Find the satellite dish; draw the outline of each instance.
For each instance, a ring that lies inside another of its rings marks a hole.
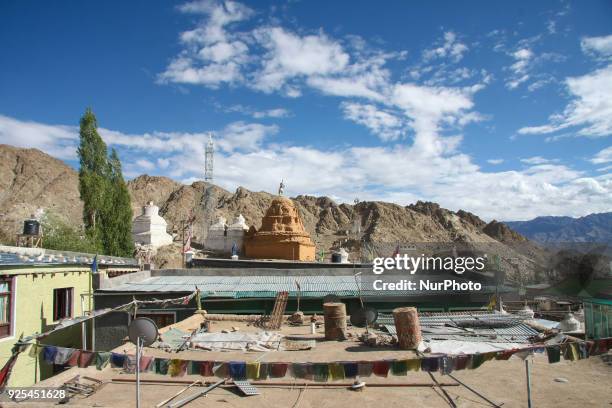
[[[340,298],[337,296],[333,294],[327,294],[323,299],[323,304],[328,303],[338,303],[340,302]]]
[[[151,345],[157,340],[158,336],[158,329],[154,321],[149,318],[143,317],[138,317],[132,321],[128,328],[128,335],[131,342],[138,345],[138,339],[141,338],[142,346],[146,347]]]
[[[350,315],[350,321],[353,326],[362,328],[370,325],[376,322],[378,316],[378,312],[375,308],[369,307],[361,308],[358,309]]]

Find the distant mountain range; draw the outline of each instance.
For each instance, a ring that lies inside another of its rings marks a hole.
[[[505,222],[511,229],[532,240],[542,243],[594,242],[612,244],[612,212],[592,214],[580,218],[547,216],[540,217],[527,221],[523,221]]]

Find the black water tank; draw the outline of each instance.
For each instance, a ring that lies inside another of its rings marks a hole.
[[[40,227],[40,222],[35,219],[29,219],[24,221],[23,233],[24,235],[37,236],[39,235]]]
[[[340,253],[336,252],[331,254],[331,262],[334,263],[341,263],[342,261],[342,256]]]

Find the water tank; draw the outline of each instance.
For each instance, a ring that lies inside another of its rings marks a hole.
[[[40,231],[40,224],[38,220],[34,219],[29,219],[24,221],[23,234],[26,235],[34,236],[38,236]]]
[[[334,263],[341,263],[342,261],[342,256],[340,253],[336,252],[333,252],[331,256],[331,262]]]

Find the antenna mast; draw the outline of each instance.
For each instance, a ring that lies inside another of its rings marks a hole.
[[[204,181],[211,183],[213,182],[213,178],[214,156],[214,143],[212,139],[212,133],[209,132],[209,140],[205,148],[205,168]]]

